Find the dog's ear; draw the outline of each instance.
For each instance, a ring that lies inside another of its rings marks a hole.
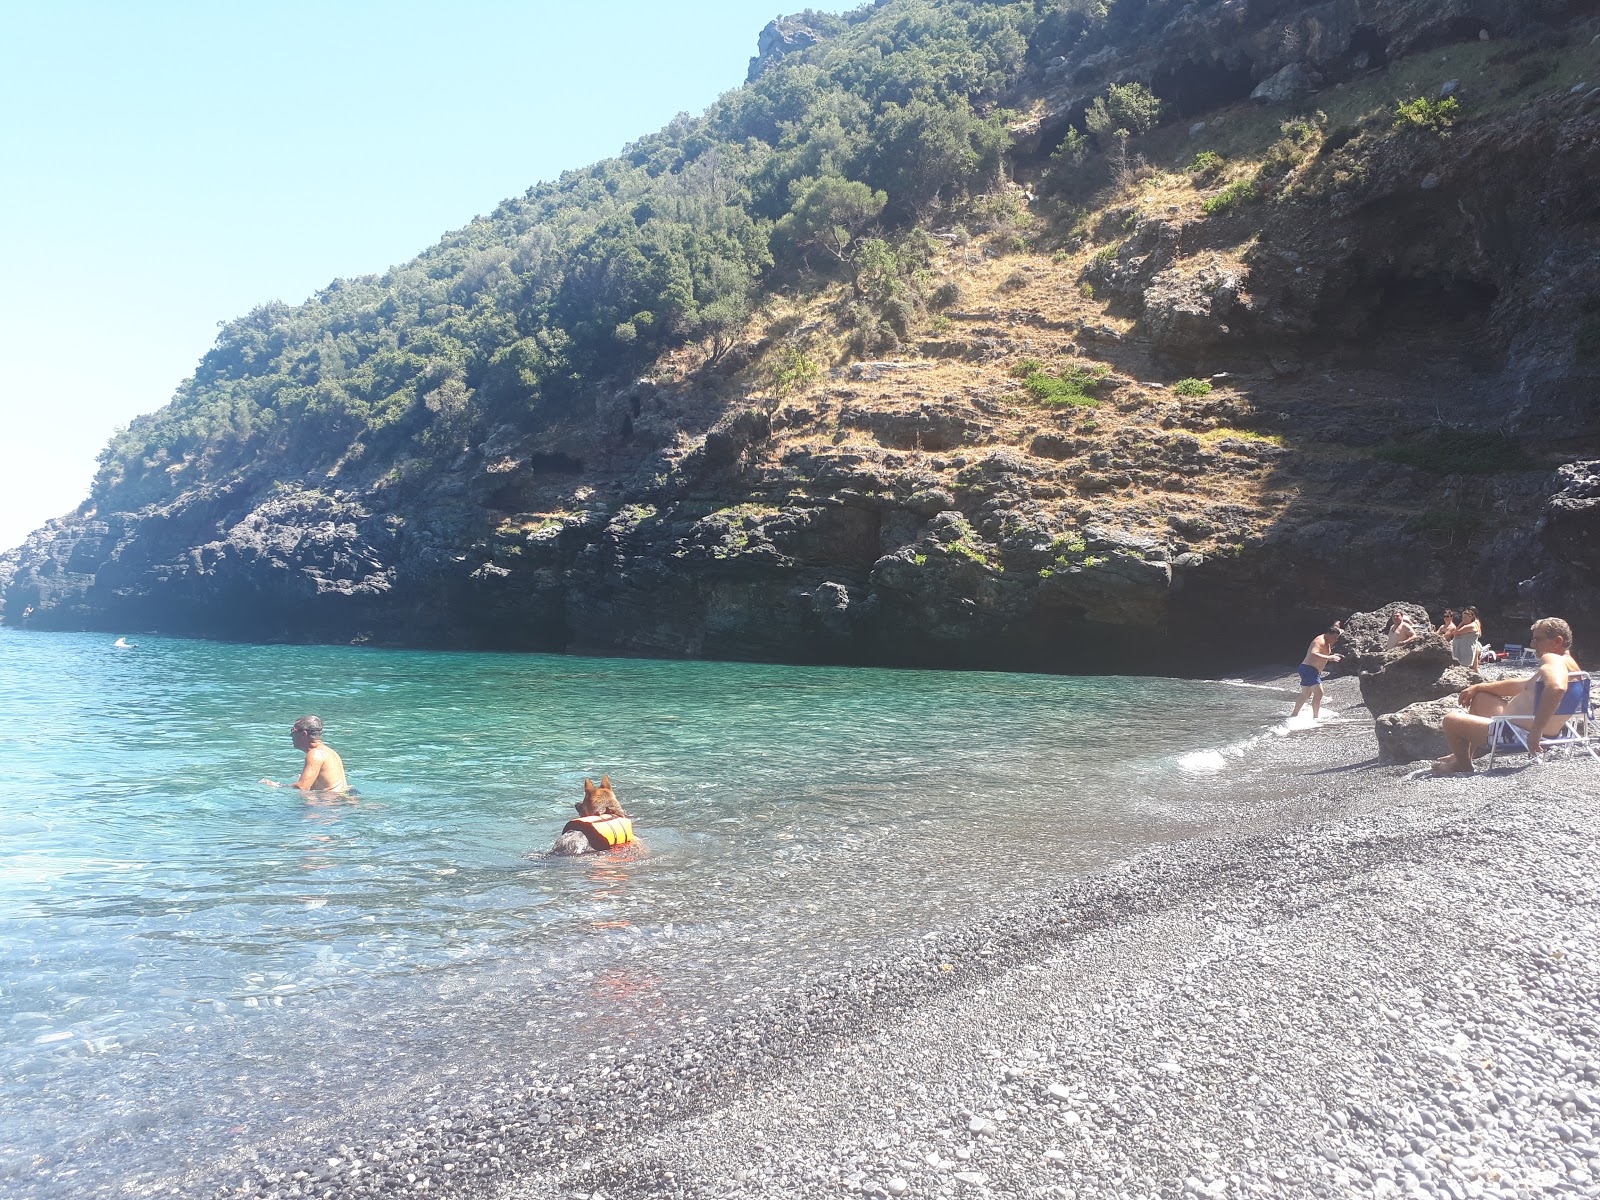
[[[603,789],[610,789],[611,786],[608,774],[603,774],[600,786]]]
[[[590,794],[596,789],[592,779],[586,778],[584,780],[584,790],[586,796]]]

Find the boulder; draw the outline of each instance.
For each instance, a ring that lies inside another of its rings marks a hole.
[[[1251,93],[1251,99],[1264,103],[1284,103],[1304,98],[1320,88],[1323,82],[1320,76],[1305,63],[1299,61],[1290,63],[1259,84]]]
[[[1223,340],[1232,333],[1227,321],[1238,303],[1242,281],[1236,271],[1219,263],[1210,263],[1197,272],[1175,268],[1155,273],[1142,294],[1143,312],[1139,324],[1154,346],[1167,351],[1192,351]]]
[[[1378,669],[1360,672],[1359,683],[1363,701],[1374,716],[1393,713],[1414,704],[1456,694],[1471,683],[1480,681],[1482,677],[1456,664],[1445,641],[1431,633],[1384,654],[1382,664]]]
[[[1447,712],[1460,710],[1455,696],[1443,696],[1435,699],[1418,702],[1378,717],[1375,724],[1379,761],[1388,765],[1441,757],[1449,750],[1442,732],[1442,721]]]
[[[1396,601],[1370,612],[1352,613],[1342,621],[1343,634],[1335,648],[1343,659],[1328,672],[1333,676],[1355,675],[1367,671],[1379,671],[1386,662],[1384,648],[1390,616],[1397,610],[1405,612],[1419,632],[1431,628],[1431,620],[1426,610],[1416,603]]]

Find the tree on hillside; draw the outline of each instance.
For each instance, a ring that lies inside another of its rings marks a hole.
[[[888,104],[878,122],[874,175],[884,186],[891,201],[911,217],[921,216],[942,194],[961,194],[998,178],[1002,156],[1010,138],[996,116],[980,118],[962,97],[948,107],[917,99],[904,106]]]
[[[1113,169],[1119,186],[1125,187],[1132,181],[1134,166],[1128,154],[1128,141],[1132,135],[1148,133],[1159,121],[1162,103],[1146,86],[1136,82],[1123,85],[1111,84],[1104,97],[1096,97],[1084,114],[1085,125],[1103,146],[1111,150]],[[1107,141],[1113,142],[1113,146],[1106,147]]]
[[[855,237],[882,213],[887,202],[886,194],[859,182],[833,175],[820,178],[802,178],[791,184],[792,208],[777,224],[776,234],[803,252],[813,248],[823,250],[839,263],[847,260],[849,250]]]

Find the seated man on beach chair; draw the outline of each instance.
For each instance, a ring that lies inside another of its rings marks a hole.
[[[1474,754],[1488,750],[1490,731],[1496,717],[1505,717],[1529,731],[1528,754],[1538,756],[1543,738],[1556,734],[1567,719],[1556,715],[1568,686],[1568,673],[1582,670],[1571,654],[1572,633],[1566,621],[1551,617],[1534,622],[1528,641],[1538,656],[1539,666],[1534,675],[1524,679],[1509,679],[1470,685],[1459,694],[1459,702],[1467,711],[1446,714],[1442,728],[1451,753],[1433,763],[1435,774],[1471,773]],[[1538,694],[1538,710],[1534,709],[1534,694]]]

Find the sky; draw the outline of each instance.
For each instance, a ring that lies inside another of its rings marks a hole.
[[[118,425],[163,405],[215,339],[218,324],[271,300],[298,303],[336,278],[383,271],[537,182],[597,160],[742,83],[760,29],[780,11],[771,0],[696,0],[691,4],[614,0],[551,4],[548,0],[321,0],[317,2],[0,0],[0,552],[85,499],[98,453]],[[809,7],[841,12],[857,5],[809,1]]]

